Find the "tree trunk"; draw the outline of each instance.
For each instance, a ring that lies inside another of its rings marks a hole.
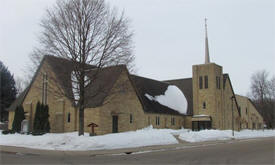
[[[84,90],[85,92],[84,87],[84,78],[85,74],[84,69],[84,65],[82,65],[80,75],[79,89],[80,91],[79,106],[79,136],[84,135]]]
[[[78,130],[79,136],[84,135],[84,110],[83,106],[79,108],[79,132]]]

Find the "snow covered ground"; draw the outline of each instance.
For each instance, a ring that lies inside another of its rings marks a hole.
[[[193,132],[187,129],[174,130],[170,129],[153,129],[152,126],[140,130],[121,133],[90,137],[87,133],[85,136],[78,136],[77,132],[57,134],[58,133],[50,133],[40,136],[25,135],[19,134],[15,134],[3,135],[0,131],[0,145],[14,146],[34,148],[40,149],[55,150],[94,150],[113,149],[126,148],[159,145],[177,144],[178,142],[173,135],[178,135],[183,140],[190,142],[208,141],[215,140],[224,140],[232,138],[230,130],[223,131],[215,130],[209,130],[197,132]],[[244,138],[267,137],[271,136],[275,136],[275,131],[269,130],[261,131],[257,131],[246,130],[239,132],[235,132],[235,138],[239,139]]]
[[[183,132],[187,130],[156,129],[154,129],[151,126],[140,130],[121,133],[90,137],[88,134],[79,137],[77,132],[67,133],[57,134],[59,133],[49,133],[41,136],[37,136],[16,134],[3,135],[1,132],[0,137],[0,145],[16,146],[34,148],[53,150],[91,150],[114,149],[123,148],[140,147],[145,146],[158,145],[177,144],[178,142],[171,133],[178,133],[181,131]]]
[[[239,132],[235,131],[234,134],[234,138],[232,135],[232,130],[202,130],[204,131],[194,132],[190,131],[190,132],[181,133],[179,137],[182,140],[189,142],[197,142],[208,141],[221,140],[238,139],[244,139],[262,137],[275,137],[275,130],[243,130]]]

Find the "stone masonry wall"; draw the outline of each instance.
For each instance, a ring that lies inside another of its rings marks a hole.
[[[146,113],[147,125],[148,126],[152,125],[154,129],[155,128],[159,128],[179,129],[183,127],[184,127],[184,117],[180,115],[176,115],[162,114]],[[159,118],[159,125],[157,122],[157,118]],[[171,121],[174,120],[174,123]]]
[[[223,94],[222,85],[222,76],[223,72],[222,71],[222,67],[212,63],[208,64],[196,65],[193,66],[193,79],[192,77],[193,85],[193,115],[207,115],[211,116],[212,120],[212,128],[217,129],[222,129],[222,98]],[[221,89],[217,89],[216,84],[216,76],[220,77],[220,83]],[[204,88],[200,89],[199,84],[199,79],[200,75],[203,79],[202,83]],[[205,88],[205,76],[208,76],[208,88]],[[206,108],[202,108],[204,103],[206,104]]]
[[[263,118],[262,117],[254,106],[248,99],[248,98],[243,96],[237,95],[237,97],[238,103],[241,108],[242,128],[251,129],[262,129],[264,124],[263,122]],[[254,122],[254,126],[253,128],[253,124]],[[246,111],[247,109],[247,113]]]
[[[143,111],[142,106],[130,81],[126,69],[121,73],[121,74],[115,84],[108,97],[104,100],[103,106],[99,107],[99,117],[100,119],[97,134],[101,134],[112,133],[112,116],[118,116],[118,132],[130,131],[140,129],[145,127],[145,116]],[[133,118],[132,123],[130,123],[130,114]]]

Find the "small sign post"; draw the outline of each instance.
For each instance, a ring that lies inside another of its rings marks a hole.
[[[90,136],[95,136],[96,135],[94,129],[96,127],[98,127],[98,125],[92,122],[87,126],[92,128],[91,129]]]

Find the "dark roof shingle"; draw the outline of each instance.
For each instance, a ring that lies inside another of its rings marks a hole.
[[[17,106],[22,104],[34,80],[37,75],[39,70],[44,62],[45,60],[55,74],[57,79],[51,81],[56,81],[64,91],[63,95],[71,100],[73,106],[73,96],[71,78],[71,74],[74,69],[75,64],[74,66],[73,62],[63,58],[52,56],[44,56],[39,67],[36,72],[30,84],[24,91],[12,104],[8,109],[9,111],[14,110]],[[88,85],[85,93],[91,93],[100,92],[96,96],[91,99],[90,95],[88,94],[85,95],[88,101],[86,104],[86,107],[94,107],[98,106],[102,104],[109,91],[117,79],[123,69],[127,69],[123,64],[118,66],[108,67],[100,69],[99,73],[97,77],[94,82],[91,83],[94,85]],[[90,70],[87,76],[89,77],[93,75],[95,71],[93,70],[94,66],[90,65],[85,66]]]
[[[29,87],[27,87],[16,99],[7,109],[7,111],[14,111],[15,110],[17,106],[22,105],[23,102],[25,98],[28,91],[29,91]]]
[[[106,67],[105,68],[97,69],[94,66],[90,65],[86,65],[86,67],[89,71],[87,75],[91,80],[95,79],[86,87],[85,92],[85,100],[88,101],[84,104],[86,108],[91,108],[96,107],[101,105],[111,89],[113,85],[119,76],[123,69],[126,69],[126,66],[122,65]],[[61,85],[64,89],[67,97],[72,99],[73,101],[73,96],[71,78],[71,74],[74,69],[74,64],[70,61],[65,59],[52,56],[48,56],[47,59],[57,77],[57,79]]]
[[[99,106],[103,104],[105,98],[109,95],[112,88],[116,81],[119,77],[123,70],[126,70],[126,66],[124,65],[120,65],[116,66],[113,66],[102,69],[97,76],[96,80],[89,85],[88,85],[86,90],[87,90],[85,97],[88,101],[86,105],[86,107],[90,107],[91,108]],[[92,71],[87,75],[92,77],[95,73]],[[95,95],[92,94],[97,94]]]
[[[192,93],[192,86],[189,88],[192,83],[192,79],[182,82],[187,86],[186,88],[180,85],[179,85],[181,81],[172,80],[168,83],[150,79],[134,75],[130,75],[128,74],[131,82],[134,87],[145,112],[151,113],[172,114],[177,115],[181,115],[178,111],[174,110],[159,103],[158,102],[149,100],[145,95],[146,93],[152,96],[163,95],[167,89],[169,85],[169,83],[174,84],[180,88],[183,92],[187,99],[188,103],[188,113],[191,113],[190,108],[190,101],[193,95],[189,96],[190,91]],[[93,81],[86,88],[85,93],[85,100],[89,100],[85,103],[87,108],[91,108],[99,106],[103,104],[104,100],[109,94],[110,91],[118,78],[121,74],[123,70],[127,71],[126,65],[112,66],[96,70],[94,66],[88,65],[87,64],[87,68],[91,71],[86,75],[90,78],[94,76],[97,71],[99,71],[97,78]],[[73,96],[71,78],[71,74],[74,69],[74,65],[71,61],[61,58],[53,56],[45,56],[42,61],[39,67],[39,69],[45,60],[49,65],[55,74],[57,83],[62,87],[65,92],[65,96],[69,98],[73,104]],[[14,110],[18,105],[22,104],[28,92],[31,84],[16,100],[9,108]],[[38,73],[38,69],[32,81],[33,82]],[[191,89],[191,91],[186,89],[188,88]],[[93,96],[94,93],[98,93],[97,94]]]

